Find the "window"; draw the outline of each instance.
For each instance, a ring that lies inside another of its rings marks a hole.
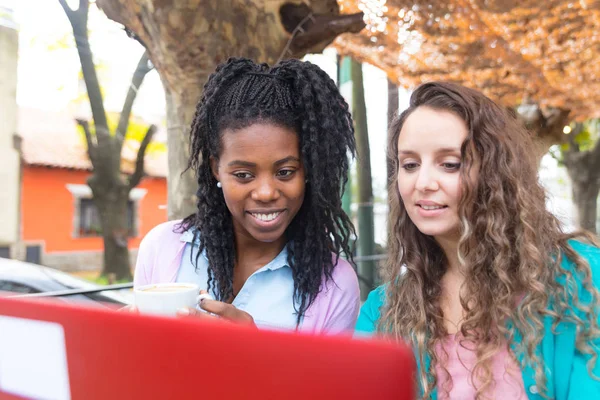
[[[10,247],[6,246],[0,246],[0,258],[5,258],[9,259],[10,257]]]
[[[24,294],[35,293],[39,293],[39,290],[23,284],[15,282],[7,281],[0,281],[0,292],[4,291],[7,292],[14,292]]]
[[[32,263],[37,264],[41,264],[41,246],[39,245],[30,245],[26,246],[26,261]]]
[[[73,229],[72,233],[73,237],[94,237],[101,236],[102,232],[99,213],[93,201],[91,188],[89,186],[80,184],[67,184],[66,188],[73,196],[74,205],[73,222]],[[127,212],[127,224],[130,238],[138,235],[138,231],[141,225],[138,213],[139,202],[143,199],[147,192],[147,189],[135,188],[130,191]]]
[[[102,235],[101,223],[98,211],[92,199],[86,198],[81,198],[79,201],[79,230],[78,235],[79,237],[100,236]],[[130,238],[136,236],[135,217],[136,206],[134,201],[130,200],[129,199],[127,207],[127,224]]]

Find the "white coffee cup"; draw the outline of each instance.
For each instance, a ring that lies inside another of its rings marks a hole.
[[[134,290],[134,299],[136,308],[142,313],[170,316],[175,316],[178,310],[186,307],[195,308],[199,300],[199,286],[192,283],[159,283],[135,287]]]

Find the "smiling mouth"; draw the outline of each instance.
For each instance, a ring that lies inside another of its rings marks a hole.
[[[447,206],[437,205],[423,205],[417,204],[417,206],[425,210],[431,211],[432,210],[437,210],[447,208]]]
[[[280,215],[281,215],[283,211],[276,211],[278,212],[268,213],[258,213],[250,212],[250,216],[251,215],[256,219],[263,222],[270,222],[276,219]]]

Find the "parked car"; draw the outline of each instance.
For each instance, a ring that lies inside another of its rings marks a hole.
[[[9,259],[0,258],[0,296],[12,296],[20,294],[28,294],[59,291],[73,289],[97,289],[101,286],[54,269],[30,263]],[[77,303],[86,305],[113,308],[119,308],[131,304],[134,300],[130,289],[123,289],[118,291],[103,291],[92,293],[53,297],[53,299],[70,303]]]

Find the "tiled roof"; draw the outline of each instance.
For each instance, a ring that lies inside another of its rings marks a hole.
[[[73,115],[67,112],[56,112],[20,107],[18,114],[18,134],[22,139],[22,154],[25,164],[62,168],[85,170],[91,170],[92,166],[87,154],[87,148],[84,137],[78,130]],[[146,175],[154,177],[166,177],[168,171],[167,152],[153,152],[146,155],[145,160],[145,169]],[[121,168],[124,173],[133,173],[139,142],[128,141],[123,145]],[[154,136],[165,136],[160,131],[164,127],[159,127],[159,131]]]

